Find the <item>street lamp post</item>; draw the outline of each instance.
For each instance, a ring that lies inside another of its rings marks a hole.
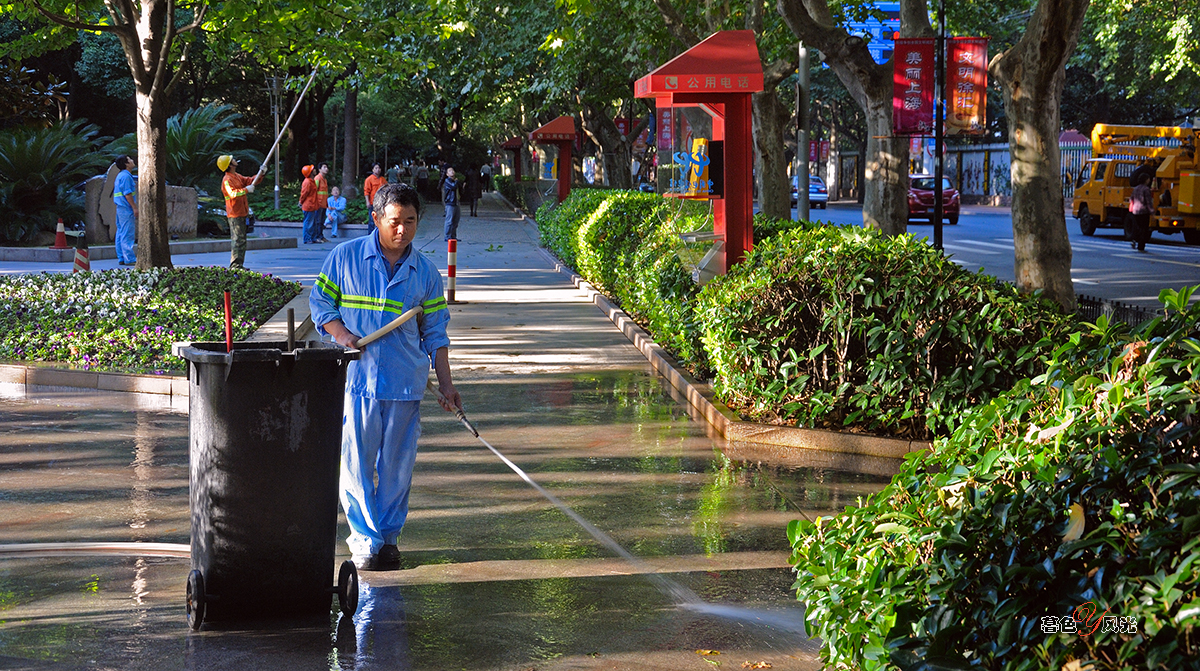
[[[945,4],[944,0],[938,0],[938,33],[935,51],[936,84],[935,89],[935,116],[934,121],[935,133],[934,216],[934,249],[943,250],[943,187],[944,165],[944,122],[946,117],[945,108],[945,47],[946,35]]]
[[[794,172],[797,183],[797,219],[803,221],[808,220],[810,215],[809,188],[809,169],[808,162],[810,149],[809,130],[810,84],[809,77],[808,50],[802,41],[798,45],[798,75],[796,99],[797,117],[796,158]]]
[[[275,136],[278,137],[279,133],[279,117],[282,95],[280,78],[274,76],[266,78],[266,89],[270,96],[272,112],[274,116],[274,126]],[[277,211],[280,206],[280,199],[279,154],[275,153],[275,164],[274,206]]]

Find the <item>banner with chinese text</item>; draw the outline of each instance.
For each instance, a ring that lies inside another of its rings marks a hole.
[[[946,122],[945,131],[946,136],[984,134],[986,127],[988,37],[955,37],[948,40],[946,72]]]
[[[894,73],[893,116],[893,132],[898,135],[922,135],[931,133],[934,112],[935,63],[934,58],[936,40],[932,38],[896,38],[893,55]]]

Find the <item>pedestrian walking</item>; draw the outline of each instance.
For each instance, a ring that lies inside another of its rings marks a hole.
[[[456,174],[453,167],[446,167],[445,177],[441,184],[442,201],[445,208],[444,236],[446,241],[457,238],[457,231],[461,214],[459,203],[459,184],[456,179]]]
[[[428,168],[423,161],[419,161],[416,168],[416,188],[418,192],[423,198],[430,199],[429,186],[429,172]]]
[[[135,159],[123,154],[116,159],[115,164],[120,171],[114,183],[113,198],[116,209],[116,230],[115,245],[120,265],[127,266],[136,264],[136,256],[134,251],[135,233],[138,219],[136,183],[131,171],[136,169]]]
[[[482,186],[484,192],[492,192],[492,174],[493,176],[492,165],[489,163],[485,163],[481,168]]]
[[[1133,190],[1129,205],[1129,211],[1133,224],[1133,239],[1130,246],[1141,252],[1145,252],[1145,248],[1151,234],[1149,227],[1150,216],[1154,210],[1152,193],[1149,184],[1151,180],[1150,175],[1144,173]]]
[[[418,193],[406,184],[385,185],[375,194],[371,214],[375,229],[371,234],[338,245],[325,261],[310,296],[311,313],[319,331],[345,347],[356,348],[360,336],[378,330],[401,313],[420,305],[425,313],[364,348],[360,360],[350,362],[347,372],[343,427],[340,496],[350,529],[347,543],[359,570],[386,570],[399,568],[398,540],[405,524],[420,427],[419,408],[432,362],[442,397],[437,400],[447,412],[462,408],[461,398],[454,386],[449,365],[447,327],[449,318],[439,267],[412,247],[423,205]]]
[[[382,169],[380,163],[373,163],[371,175],[367,176],[364,182],[363,192],[366,203],[366,209],[370,214],[371,211],[374,195],[379,189],[387,183],[385,178],[382,175]],[[369,214],[367,222],[368,226],[372,224]]]
[[[481,196],[481,180],[478,171],[474,170],[468,169],[466,173],[465,184],[463,190],[463,196],[469,208],[470,216],[477,216],[477,207],[478,201]]]
[[[401,173],[399,164],[394,164],[393,167],[387,170],[386,175],[387,183],[392,184],[396,184],[400,182]]]
[[[339,238],[339,225],[345,223],[346,219],[346,200],[341,194],[339,187],[334,186],[331,190],[331,194],[328,203],[326,225],[331,226],[331,238]]]
[[[251,178],[237,174],[238,161],[231,155],[222,155],[217,158],[217,167],[224,172],[222,180],[222,192],[224,197],[231,238],[231,268],[243,268],[246,250],[246,224],[249,211],[247,193],[253,193],[255,186],[261,179],[263,175],[259,174]]]
[[[303,213],[302,232],[304,244],[315,244],[320,236],[318,228],[324,221],[318,219],[318,208],[316,173],[313,165],[302,166],[302,176],[299,204]]]

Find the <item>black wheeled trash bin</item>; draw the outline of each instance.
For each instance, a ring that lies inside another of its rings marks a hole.
[[[196,630],[206,621],[329,613],[331,592],[337,595],[342,612],[353,615],[358,603],[358,579],[353,562],[342,562],[336,584],[332,586],[336,544],[340,450],[346,367],[360,352],[320,341],[300,342],[289,352],[286,342],[237,342],[229,353],[224,342],[176,343],[172,352],[188,361],[190,425],[191,570],[187,585],[188,623]]]

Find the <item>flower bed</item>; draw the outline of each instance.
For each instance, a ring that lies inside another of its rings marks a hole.
[[[234,340],[244,339],[300,292],[300,284],[249,271],[212,267],[141,270],[119,269],[89,273],[20,275],[0,277],[0,360],[57,362],[88,370],[162,373],[183,371],[182,361],[170,355],[171,344],[178,341],[224,340],[223,291],[232,291]]]

